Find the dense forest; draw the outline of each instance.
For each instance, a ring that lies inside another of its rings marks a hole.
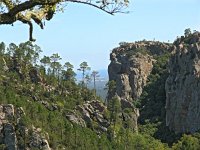
[[[19,120],[15,117],[11,118],[7,118],[8,122],[3,122],[0,118],[0,149],[10,149],[5,139],[6,134],[4,129],[8,123],[13,126],[16,137],[15,146],[19,149],[45,149],[37,145],[31,145],[32,132],[34,127],[41,130],[40,133],[48,142],[51,149],[94,149],[104,150],[108,149],[129,150],[147,150],[151,149],[153,150],[172,149],[179,150],[200,149],[200,133],[196,132],[193,134],[176,134],[165,126],[165,102],[166,98],[165,87],[165,82],[168,75],[167,67],[168,61],[171,55],[171,51],[163,51],[161,55],[153,55],[155,62],[151,73],[148,77],[147,85],[144,88],[141,97],[132,104],[140,110],[140,116],[138,119],[138,129],[134,130],[129,122],[123,120],[121,105],[117,97],[113,97],[109,101],[108,96],[106,102],[96,95],[95,89],[90,91],[87,87],[87,84],[90,79],[86,73],[89,68],[86,61],[80,64],[79,70],[83,76],[81,83],[76,83],[76,74],[73,69],[73,65],[67,62],[63,65],[60,63],[61,58],[58,54],[54,54],[40,58],[41,48],[31,42],[27,42],[17,45],[13,43],[6,46],[3,42],[0,45],[0,105],[12,104],[16,109],[21,108],[24,113]],[[97,104],[103,108],[102,112],[91,113],[88,122],[83,116],[83,120],[86,125],[81,125],[80,121],[72,121],[78,118],[80,119],[82,115],[78,109],[86,109],[84,105],[93,103]],[[133,55],[139,53],[144,55],[150,51],[144,49],[137,49],[137,51],[129,50],[126,55]],[[114,82],[110,81],[106,85],[110,92],[116,88]],[[127,114],[134,110],[126,108],[125,113]],[[70,119],[69,113],[79,117]],[[103,126],[103,121],[106,127],[100,129],[100,125]],[[95,76],[95,72],[93,72],[93,77]],[[27,128],[28,132],[25,132]]]

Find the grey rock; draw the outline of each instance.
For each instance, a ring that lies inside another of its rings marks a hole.
[[[3,105],[3,110],[5,114],[7,119],[12,119],[14,116],[14,106],[11,104],[5,104],[7,105]]]
[[[41,129],[33,127],[33,132],[29,139],[30,143],[29,141],[29,146],[31,149],[36,148],[44,150],[51,150],[51,149],[48,142],[45,137],[42,137],[40,131],[41,133]]]
[[[99,111],[100,112],[102,112],[106,109],[104,105],[102,105],[104,104],[98,101],[94,101],[96,100],[92,101],[91,100],[91,104],[94,108],[95,109]]]
[[[102,132],[106,132],[108,127],[109,127],[110,123],[109,122],[104,115],[104,113],[107,109],[107,108],[102,102],[95,100],[91,101],[87,101],[83,104],[82,105],[78,105],[74,111],[66,114],[67,119],[73,123],[77,124],[83,127],[86,127],[94,129],[98,134]],[[93,127],[95,126],[95,128]],[[95,122],[95,125],[94,124]]]
[[[4,110],[2,105],[0,105],[0,120],[1,120],[5,119],[5,115]]]
[[[3,69],[5,72],[9,70],[9,69],[6,62],[4,58],[2,58],[3,64]]]
[[[82,115],[83,120],[87,123],[85,124],[88,124],[92,122],[92,120],[89,112],[82,106],[78,106],[77,108],[78,110]]]
[[[143,88],[146,84],[147,78],[151,71],[153,67],[153,65],[154,59],[149,55],[145,55],[138,53],[135,54],[128,57],[127,55],[123,55],[117,54],[119,55],[117,61],[118,62],[111,62],[108,68],[109,77],[109,81],[114,80],[116,83],[116,93],[109,93],[108,98],[110,99],[117,94],[119,97],[131,101],[135,100],[140,97]],[[115,51],[111,52],[115,54]],[[116,67],[116,63],[117,64],[118,67]]]
[[[66,118],[73,123],[77,124],[83,127],[86,127],[86,124],[84,120],[80,117],[74,113],[72,114],[71,112],[70,114],[66,114]]]
[[[121,99],[121,106],[122,110],[126,109],[127,108],[134,108],[134,106],[131,102],[126,100],[127,99]]]
[[[23,108],[22,107],[18,107],[16,110],[16,117],[18,118],[22,118],[20,117],[25,116],[25,113]]]
[[[200,128],[200,90],[200,44],[199,37],[200,39],[200,34],[197,34],[188,39],[190,45],[178,42],[176,42],[177,46],[169,62],[169,76],[166,81],[165,87],[166,91],[166,125],[172,130],[178,133],[188,133],[188,132],[192,133],[199,130]],[[182,39],[184,43],[185,39]]]
[[[8,150],[16,150],[17,148],[17,140],[15,132],[15,130],[12,124],[8,123],[4,125],[3,134],[4,132],[4,142]]]
[[[99,128],[100,132],[107,132],[107,128],[103,126],[100,125]]]
[[[120,47],[113,49],[110,55],[110,59],[111,61],[108,67],[109,81],[115,81],[116,85],[115,90],[109,90],[107,95],[108,101],[117,96],[121,103],[122,111],[128,109],[133,110],[128,113],[123,113],[119,115],[124,117],[125,121],[131,123],[132,129],[137,131],[137,119],[139,116],[139,110],[133,105],[136,100],[141,96],[144,87],[146,86],[148,78],[147,78],[150,74],[153,68],[153,66],[156,61],[153,57],[163,55],[167,51],[172,52],[172,44],[164,43],[153,41],[140,41],[133,43],[120,43]]]
[[[112,98],[116,96],[117,96],[121,103],[121,107],[123,111],[124,109],[128,108],[134,110],[136,109],[134,105],[133,106],[133,102],[139,98],[142,93],[142,90],[146,84],[148,75],[152,72],[153,64],[155,61],[152,56],[146,53],[147,54],[142,54],[139,52],[133,52],[140,48],[149,49],[151,50],[151,53],[159,53],[156,55],[160,55],[161,52],[159,50],[164,45],[160,45],[156,43],[150,43],[152,42],[146,43],[142,42],[140,43],[126,43],[126,44],[114,49],[113,50],[110,56],[111,63],[108,65],[109,81],[115,80],[116,84],[116,88],[114,92],[109,90],[108,95],[108,101],[113,99]],[[131,122],[133,130],[137,130],[137,118],[139,117],[138,110],[136,115],[136,111],[132,111],[129,115],[127,115],[130,120],[129,122]],[[126,121],[128,121],[126,116]]]

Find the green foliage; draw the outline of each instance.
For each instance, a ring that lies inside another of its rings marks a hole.
[[[114,94],[116,90],[116,81],[112,80],[110,81],[108,81],[105,86],[104,90],[107,90],[108,92],[109,93],[113,93],[111,94],[110,95]],[[106,99],[108,100],[111,98],[109,97],[108,96],[109,94],[107,94],[107,95]]]
[[[98,71],[94,71],[93,69],[91,76],[92,80],[93,78],[94,88],[94,93],[96,97],[96,81],[99,76],[100,78],[100,76]]]
[[[168,143],[170,145],[179,139],[180,135],[176,134],[175,133],[170,131],[166,126],[165,119],[165,102],[166,98],[165,87],[165,82],[168,76],[167,65],[169,57],[169,53],[167,53],[159,56],[155,56],[153,57],[157,60],[156,61],[153,68],[151,73],[148,78],[148,82],[146,87],[143,90],[143,92],[140,98],[137,103],[140,110],[139,124],[140,123],[141,124],[139,128],[140,130],[143,134],[147,134],[154,137],[159,139],[164,142]]]
[[[114,126],[120,119],[119,118],[119,114],[121,111],[121,105],[120,101],[117,97],[113,97],[112,99],[108,101],[108,106],[107,104],[108,108],[109,112],[110,110],[110,122],[114,123]]]
[[[170,144],[174,143],[171,149],[199,149],[200,137],[198,133],[191,136],[185,135],[176,143],[175,143],[181,136],[170,132],[165,126],[165,122],[164,118],[165,114],[164,108],[165,104],[165,92],[164,87],[167,76],[167,71],[166,67],[169,56],[168,52],[161,56],[153,56],[156,60],[151,74],[148,78],[148,82],[141,97],[134,105],[140,108],[139,129],[139,133],[134,133],[131,127],[125,128],[125,126],[132,126],[129,122],[122,122],[122,113],[131,115],[133,109],[127,109],[121,110],[120,100],[116,97],[108,101],[108,110],[104,110],[104,119],[110,120],[110,125],[106,133],[98,134],[94,131],[98,126],[97,122],[93,121],[90,128],[84,128],[78,125],[73,124],[66,119],[66,113],[72,111],[77,105],[82,104],[86,101],[96,99],[94,91],[88,90],[86,86],[77,85],[75,81],[75,73],[73,69],[73,65],[67,62],[62,66],[60,62],[61,58],[57,53],[50,56],[45,56],[39,61],[40,48],[38,46],[28,42],[16,45],[12,42],[6,50],[5,43],[0,43],[0,65],[2,69],[6,65],[10,69],[6,71],[0,70],[0,94],[1,96],[0,103],[5,104],[11,103],[17,107],[22,107],[26,115],[21,118],[20,122],[22,126],[30,129],[32,125],[41,129],[44,136],[47,132],[49,136],[49,142],[52,149],[78,149],[110,150],[113,149],[120,150],[124,149],[131,150],[163,150],[168,149],[168,146],[161,142],[166,142]],[[17,126],[15,127],[17,134],[19,149],[24,149],[24,145],[28,145],[28,139],[31,134],[31,129],[28,135],[24,135],[22,131]],[[36,77],[41,78],[39,83],[33,82],[30,78],[30,70],[34,68],[36,71]],[[79,68],[83,75],[85,82],[86,72],[89,68],[86,62],[82,62]],[[115,92],[116,88],[116,81],[109,81],[106,86],[109,92]],[[0,149],[5,149],[5,145],[0,142]],[[134,52],[141,52],[145,49],[139,49]],[[98,77],[96,72],[93,76]],[[40,61],[41,65],[36,64]],[[15,57],[19,59],[13,59]]]
[[[82,79],[81,83],[82,87],[87,86],[87,81],[89,81],[90,77],[89,79],[89,75],[86,75],[86,71],[88,71],[92,69],[88,66],[87,62],[83,61],[85,62],[82,62],[79,66],[81,67],[77,70],[82,72]]]
[[[50,57],[46,56],[45,56],[40,60],[41,66],[41,72],[44,76],[46,73],[46,68],[48,64],[50,67]]]
[[[145,47],[140,47],[142,48],[137,48],[132,50],[132,49],[126,52],[126,53],[128,57],[133,57],[131,56],[135,55],[139,53],[143,55],[146,55],[150,53]]]
[[[123,149],[138,150],[163,150],[168,149],[167,145],[163,144],[159,141],[151,137],[151,136],[139,134],[133,133],[130,130],[121,128],[117,135],[116,136],[115,140],[113,142],[114,147],[112,148],[119,150]]]
[[[6,145],[4,144],[0,144],[0,148],[1,150],[5,150],[6,149]]]
[[[49,134],[49,141],[52,149],[57,149],[61,148],[70,149],[90,149],[92,146],[95,149],[108,147],[111,145],[106,136],[101,141],[97,134],[90,129],[80,127],[80,126],[73,125],[66,119],[65,114],[68,110],[72,110],[79,104],[81,104],[85,101],[92,100],[94,96],[93,92],[87,89],[86,87],[82,88],[75,83],[75,74],[73,70],[73,66],[69,62],[62,66],[56,64],[60,64],[59,60],[62,58],[57,54],[53,54],[51,57],[45,56],[40,60],[41,64],[40,69],[37,70],[37,67],[32,65],[32,58],[37,58],[34,62],[38,62],[39,55],[35,56],[37,51],[38,55],[39,49],[35,44],[35,46],[30,43],[23,43],[18,46],[13,43],[11,43],[5,54],[0,55],[0,66],[4,66],[4,63],[1,58],[4,58],[9,68],[13,68],[5,72],[0,71],[0,91],[1,99],[0,103],[10,103],[17,107],[21,107],[24,109],[26,116],[23,116],[20,120],[20,124],[29,128],[33,125],[36,127],[42,128],[42,131]],[[36,72],[35,76],[39,76],[42,78],[39,85],[31,81],[29,75],[30,69],[35,68]],[[17,131],[18,143],[21,149],[24,149],[24,138],[21,134],[21,131]],[[15,63],[18,64],[17,68],[13,67],[14,55],[18,58]],[[65,73],[61,73],[60,68],[66,68]],[[1,50],[4,51],[4,47],[2,43]],[[24,76],[24,78],[20,78],[20,74]],[[49,69],[49,73],[45,71]],[[47,90],[48,87],[51,90]]]
[[[156,133],[158,129],[158,125],[154,123],[145,122],[145,124],[144,125],[140,125],[139,128],[139,133],[144,134],[151,136],[152,136]]]
[[[144,88],[143,92],[139,101],[140,106],[139,107],[141,111],[140,119],[141,120],[139,121],[144,123],[146,119],[150,120],[152,122],[162,121],[165,117],[165,101],[166,97],[165,90],[165,82],[168,76],[167,68],[166,68],[169,56],[169,54],[167,54],[160,56],[156,56],[156,63],[155,63],[151,73],[148,78],[148,83],[146,87]]]
[[[175,150],[196,150],[200,149],[200,140],[197,138],[190,135],[183,135],[183,136],[178,142],[178,143],[173,144],[172,149]]]
[[[185,29],[184,33],[185,37],[187,37],[192,34],[191,30],[192,29],[189,28]]]
[[[6,52],[5,51],[6,46],[4,42],[1,42],[0,45],[0,55],[2,55]]]

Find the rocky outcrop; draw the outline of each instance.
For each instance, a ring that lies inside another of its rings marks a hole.
[[[16,108],[11,104],[3,104],[5,105],[0,105],[0,143],[1,149],[3,146],[1,145],[4,145],[4,148],[9,150],[26,149],[32,149],[51,150],[51,149],[46,138],[46,136],[42,136],[41,132],[41,128],[40,130],[33,127],[34,128],[30,130],[25,126],[24,126],[22,118],[25,116],[25,113],[22,107]],[[25,143],[28,144],[24,146],[24,144],[22,145],[24,137],[25,135],[28,139],[29,140]]]
[[[179,133],[184,133],[188,132],[192,133],[200,129],[200,33],[197,32],[187,37],[182,37],[177,39],[174,43],[175,44],[173,54],[169,62],[169,72],[170,74],[166,82],[165,88],[166,90],[166,125],[172,130]]]
[[[139,111],[133,104],[140,96],[147,82],[147,78],[150,74],[152,70],[154,62],[157,62],[154,58],[154,56],[162,55],[163,54],[171,49],[171,45],[166,43],[157,42],[149,41],[140,41],[142,42],[128,43],[120,43],[120,47],[113,49],[112,53],[110,54],[110,58],[111,62],[108,67],[109,79],[109,81],[113,81],[117,84],[116,85],[115,89],[110,89],[108,93],[108,100],[112,100],[112,97],[117,96],[118,96],[121,102],[122,110],[122,116],[127,116],[127,114],[123,113],[123,110],[132,108],[132,113],[129,112],[129,117],[122,117],[128,119],[129,118],[132,122],[132,124],[133,128],[137,129],[137,119],[139,115]]]
[[[14,126],[10,123],[14,118],[14,109],[13,105],[0,105],[0,134],[1,132],[0,137],[0,144],[5,144],[8,150],[13,150],[17,149],[17,139]]]
[[[77,124],[83,127],[88,127],[94,130],[99,134],[103,132],[106,132],[110,124],[106,114],[107,112],[107,108],[102,102],[95,100],[91,101],[88,101],[86,102],[82,105],[78,105],[75,110],[66,114],[66,118],[73,123]]]
[[[32,133],[30,137],[29,138],[29,148],[32,149],[36,149],[47,150],[51,150],[51,147],[50,149],[49,144],[46,138],[44,137],[46,136],[48,139],[48,134],[47,134],[44,136],[40,136],[42,135],[41,131],[43,131],[39,128],[35,128],[33,125],[32,129]]]

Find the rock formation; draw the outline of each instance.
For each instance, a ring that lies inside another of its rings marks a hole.
[[[112,53],[110,55],[111,64],[108,67],[109,78],[109,81],[114,81],[116,84],[115,90],[109,90],[108,95],[108,101],[112,99],[112,97],[117,96],[118,96],[121,102],[122,109],[122,116],[127,116],[124,112],[123,110],[127,109],[132,109],[132,113],[131,114],[130,113],[128,118],[132,121],[132,125],[134,129],[137,129],[137,119],[139,115],[139,110],[135,107],[133,103],[139,98],[147,82],[147,78],[150,74],[152,70],[154,62],[157,62],[154,58],[154,56],[162,55],[164,52],[170,50],[171,46],[170,44],[158,42],[146,41],[140,41],[142,42],[128,43],[120,43],[120,47],[113,49]]]
[[[86,102],[82,105],[78,105],[74,111],[73,112],[69,112],[66,114],[66,118],[73,123],[80,125],[83,127],[88,127],[94,130],[99,134],[99,133],[106,132],[110,124],[106,114],[107,110],[106,106],[101,102],[96,100],[92,100],[94,101],[88,101]]]
[[[192,133],[200,129],[200,33],[197,32],[187,37],[182,37],[177,39],[174,43],[174,50],[171,58],[169,61],[169,72],[170,74],[166,82],[166,87],[165,85],[166,93],[166,125],[172,130],[179,133],[183,133],[190,132]]]
[[[41,128],[40,131],[37,127],[37,130],[33,125],[33,130],[32,128],[30,133],[29,130],[27,127],[26,128],[22,122],[22,118],[25,114],[24,110],[21,107],[17,108],[13,108],[15,107],[11,104],[5,104],[0,106],[0,148],[4,148],[9,150],[26,149],[35,149],[35,148],[43,150],[51,150],[49,146],[48,142],[44,136],[41,136]],[[19,140],[25,139],[24,137],[25,135],[28,139],[28,145],[24,146],[25,145],[20,145],[24,142]]]

